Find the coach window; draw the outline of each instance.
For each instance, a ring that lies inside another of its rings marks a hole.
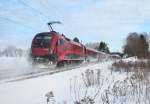
[[[64,42],[64,40],[60,39],[57,41],[57,46],[61,46]]]

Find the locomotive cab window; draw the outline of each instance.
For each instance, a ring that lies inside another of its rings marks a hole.
[[[61,46],[64,42],[64,40],[63,39],[59,39],[57,42],[57,46]]]
[[[51,40],[51,35],[45,34],[47,35],[43,34],[39,34],[41,35],[37,35],[35,38],[34,43],[34,47],[43,48],[49,48]]]

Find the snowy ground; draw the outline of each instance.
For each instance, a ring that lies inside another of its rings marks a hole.
[[[29,61],[27,57],[23,56],[25,57],[0,57],[0,81],[3,80],[13,78],[19,76],[21,76],[34,73],[43,72],[48,71],[48,69],[44,68],[45,66],[40,65],[40,68],[36,67],[36,68],[32,66],[31,62]]]
[[[80,101],[84,98],[93,98],[96,94],[96,99],[94,99],[95,103],[80,103],[83,104],[118,104],[122,103],[127,104],[148,104],[150,96],[149,92],[150,90],[150,85],[149,72],[145,77],[145,72],[140,71],[135,73],[133,72],[113,71],[112,66],[113,60],[107,60],[97,63],[88,63],[82,64],[75,68],[67,67],[67,71],[65,68],[60,68],[54,69],[60,72],[59,73],[49,74],[45,74],[49,71],[45,71],[41,73],[34,74],[34,75],[30,74],[30,76],[34,76],[38,75],[38,77],[29,77],[29,80],[27,75],[20,76],[22,80],[17,80],[12,75],[10,79],[0,81],[0,104],[19,104],[17,103],[26,104],[46,104],[46,99],[45,94],[52,91],[54,95],[53,99],[57,102],[55,104],[75,104],[74,101]],[[31,72],[35,70],[39,72],[40,69],[33,69],[25,58],[9,58],[9,61],[4,57],[0,59],[5,60],[1,64],[0,72],[2,76],[1,77],[2,79],[6,77],[6,75],[10,76],[15,69],[16,71],[14,75],[20,75],[26,73]],[[123,61],[128,62],[134,62],[140,60],[133,57],[131,58],[123,59]],[[84,81],[88,81],[88,77],[93,85],[86,87]],[[86,74],[88,69],[92,73]],[[16,66],[14,62],[19,62]],[[41,71],[46,70],[42,68]],[[8,67],[6,64],[9,62]],[[98,75],[97,72],[101,72]],[[42,74],[40,76],[37,74]],[[52,104],[54,103],[50,103],[48,104]],[[12,69],[12,71],[9,70]]]
[[[45,94],[50,91],[53,91],[55,99],[57,102],[58,103],[67,102],[67,104],[69,104],[73,103],[73,100],[70,95],[70,80],[75,78],[76,77],[80,77],[82,72],[83,72],[88,69],[93,70],[101,69],[101,76],[102,74],[104,79],[105,77],[107,80],[108,81],[104,83],[103,91],[105,89],[107,89],[108,85],[109,85],[113,82],[118,80],[122,80],[125,78],[125,74],[121,74],[117,72],[113,74],[112,74],[110,69],[109,71],[109,67],[111,66],[112,61],[108,61],[108,62],[99,63],[92,65],[89,64],[89,65],[79,68],[72,70],[54,74],[52,75],[48,75],[40,77],[13,82],[0,84],[0,103],[3,104],[19,104],[17,103],[26,104],[46,104],[46,99]]]
[[[0,57],[0,80],[7,78],[14,77],[14,76],[28,72],[31,68],[31,67],[29,63],[30,62],[28,62],[26,57]]]

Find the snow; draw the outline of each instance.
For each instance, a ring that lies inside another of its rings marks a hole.
[[[128,57],[130,58],[121,59],[125,62],[142,62],[140,61],[144,62],[147,62],[149,60],[147,59],[139,59],[135,56],[133,57]]]
[[[53,91],[55,98],[56,101],[60,103],[65,102],[65,101],[70,102],[67,104],[71,104],[72,103],[72,99],[70,96],[70,80],[75,78],[76,77],[80,77],[82,72],[84,72],[88,69],[93,70],[99,69],[101,70],[101,74],[103,77],[109,79],[104,83],[103,90],[107,89],[108,85],[109,85],[115,81],[119,80],[123,80],[125,78],[125,74],[121,74],[117,72],[113,74],[112,75],[111,70],[109,70],[110,65],[111,67],[112,61],[107,61],[109,62],[103,62],[95,64],[91,64],[78,68],[68,71],[58,73],[51,75],[47,75],[35,78],[23,80],[21,81],[12,82],[8,83],[4,83],[0,84],[0,103],[3,104],[19,104],[17,103],[26,104],[42,104],[46,103],[46,101],[45,94],[48,92]]]
[[[139,60],[136,56],[135,57],[131,57],[123,59],[124,62],[135,62]]]
[[[15,76],[16,75],[18,75],[26,72],[30,70],[31,68],[31,66],[29,62],[28,62],[26,57],[0,57],[0,80],[3,79]]]
[[[36,68],[32,66],[31,62],[30,62],[26,56],[22,57],[0,57],[0,81],[3,80],[13,78],[15,77],[29,74],[41,72],[48,71],[46,68],[46,66],[42,65],[39,66],[41,67],[37,66]]]

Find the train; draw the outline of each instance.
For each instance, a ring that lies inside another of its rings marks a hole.
[[[31,50],[32,57],[34,61],[35,62],[41,60],[47,60],[52,63],[56,63],[58,67],[59,66],[63,66],[64,64],[77,63],[81,62],[85,60],[89,60],[89,57],[98,57],[103,53],[93,49],[89,48],[82,44],[82,43],[74,41],[68,38],[64,35],[57,32],[52,29],[50,32],[43,32],[36,34],[32,41]]]

